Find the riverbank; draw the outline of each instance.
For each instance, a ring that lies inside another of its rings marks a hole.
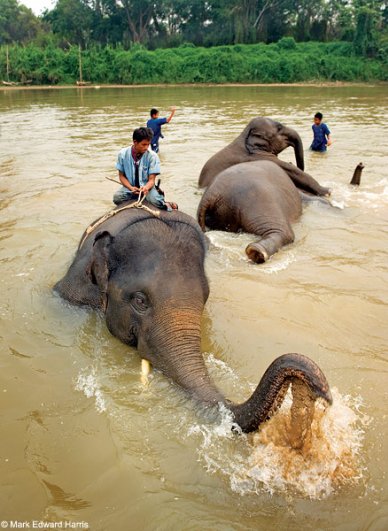
[[[29,91],[40,90],[60,90],[67,89],[88,90],[93,89],[97,90],[104,89],[132,89],[153,88],[198,87],[208,88],[215,87],[260,87],[264,88],[273,87],[305,87],[324,88],[355,87],[365,87],[388,86],[388,82],[383,81],[377,82],[316,82],[294,83],[208,83],[156,84],[93,84],[82,86],[68,84],[64,85],[30,85],[0,86],[0,90],[7,91],[12,91],[25,90]]]
[[[333,42],[327,43],[309,42],[297,43],[291,38],[283,38],[278,43],[224,46],[205,48],[188,45],[151,51],[137,46],[128,50],[106,46],[87,48],[80,53],[78,47],[71,46],[67,49],[57,48],[51,45],[41,48],[34,45],[20,46],[0,47],[0,79],[28,83],[32,85],[72,85],[80,78],[80,68],[82,64],[82,79],[94,85],[124,85],[225,84],[284,84],[346,82],[365,82],[388,81],[388,65],[384,59],[371,59],[355,54],[353,44],[349,42]]]

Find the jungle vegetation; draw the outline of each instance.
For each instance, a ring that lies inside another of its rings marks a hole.
[[[388,79],[388,0],[158,0],[58,0],[53,8],[38,16],[17,0],[0,0],[0,79],[18,81],[29,80],[37,84],[74,83],[79,76],[79,54],[81,49],[84,80],[101,83],[141,83],[242,82],[293,82],[319,80],[363,81]]]

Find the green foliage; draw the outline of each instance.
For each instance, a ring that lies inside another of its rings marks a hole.
[[[277,43],[280,49],[288,50],[292,50],[296,49],[296,42],[294,38],[292,37],[283,37]]]
[[[30,9],[23,5],[19,5],[17,0],[0,0],[0,45],[8,43],[23,43],[28,42],[35,38],[43,28],[41,21],[36,17]]]
[[[58,34],[66,41],[78,44],[84,47],[89,43],[91,39],[93,22],[94,22],[93,11],[87,4],[81,0],[58,0],[53,10],[45,15],[45,20],[50,23],[54,34]]]
[[[54,42],[63,49],[79,44],[83,49],[106,46],[129,50],[133,53],[137,50],[179,47],[216,47],[242,44],[277,43],[277,51],[300,52],[297,44],[310,42],[345,43],[354,43],[349,57],[354,54],[379,59],[386,57],[386,41],[388,37],[388,0],[177,0],[76,0],[55,0],[54,6],[41,17],[35,17],[31,11],[16,0],[0,0],[0,44],[28,43],[32,42],[44,48]],[[296,76],[301,67],[287,67],[278,67],[285,77]],[[202,70],[195,73],[195,77],[204,78]],[[141,75],[138,67],[136,76]],[[221,73],[220,78],[225,77],[225,73]],[[212,58],[213,64],[218,62]]]
[[[319,80],[350,81],[388,80],[388,0],[248,0],[92,0],[56,0],[54,7],[39,18],[16,0],[0,0],[0,76],[7,80],[5,46],[9,47],[9,79],[15,81],[31,80],[35,84],[75,83],[79,76],[79,45],[82,49],[83,79],[97,83],[143,84],[166,83],[289,83]]]
[[[97,83],[139,84],[172,83],[288,83],[312,81],[355,81],[388,80],[387,47],[381,50],[381,60],[367,59],[354,54],[352,43],[341,42],[323,43],[312,42],[298,43],[288,37],[276,44],[262,44],[224,46],[209,48],[188,46],[150,51],[137,44],[127,51],[120,47],[104,46],[94,46],[82,51],[83,76],[85,80]],[[60,49],[52,41],[43,48],[34,45],[9,47],[10,71],[10,79],[16,81],[31,79],[34,84],[75,83],[79,76],[79,55],[78,46],[71,46],[66,49]],[[6,51],[4,45],[0,50],[0,76],[5,80],[6,66]]]

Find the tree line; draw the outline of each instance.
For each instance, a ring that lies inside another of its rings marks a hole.
[[[388,80],[388,69],[383,61],[352,54],[353,44],[346,42],[319,43],[315,42],[296,43],[292,37],[284,37],[276,43],[240,44],[206,48],[187,43],[175,48],[160,48],[156,50],[148,50],[136,44],[128,51],[119,46],[91,46],[82,51],[75,45],[65,50],[52,44],[41,47],[34,45],[0,47],[0,79],[7,80],[6,63],[6,54],[8,54],[9,71],[8,81],[38,84],[73,84],[80,78],[79,57],[81,53],[83,79],[93,83],[122,84],[214,83],[288,83],[312,81],[361,81]]]
[[[293,37],[297,42],[314,41],[326,42],[335,41],[352,41],[356,53],[372,57],[384,55],[388,46],[388,1],[378,0],[166,0],[58,0],[51,10],[47,10],[39,17],[17,0],[0,0],[0,44],[26,44],[32,42],[42,46],[51,40],[58,46],[64,48],[79,44],[83,49],[93,46],[119,46],[127,50],[135,44],[151,49],[176,47],[186,43],[207,47],[236,44],[273,43],[284,37]]]
[[[315,81],[355,81],[388,80],[388,0],[218,0],[161,0],[154,2],[147,0],[58,0],[53,8],[36,17],[32,11],[16,0],[0,0],[0,79],[9,82],[41,84],[73,83],[79,78],[82,63],[84,79],[96,83],[193,83],[204,82],[225,83],[229,82],[256,83]]]

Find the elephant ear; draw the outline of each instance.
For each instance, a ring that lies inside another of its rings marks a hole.
[[[250,128],[245,140],[245,146],[248,154],[256,154],[260,152],[271,152],[270,146],[270,142],[265,132],[257,128]]]
[[[114,240],[113,236],[107,231],[98,232],[95,237],[92,250],[92,257],[86,272],[92,283],[98,286],[101,298],[101,304],[104,311],[106,310],[107,300],[107,294],[109,278],[111,272],[110,263],[110,248]]]

